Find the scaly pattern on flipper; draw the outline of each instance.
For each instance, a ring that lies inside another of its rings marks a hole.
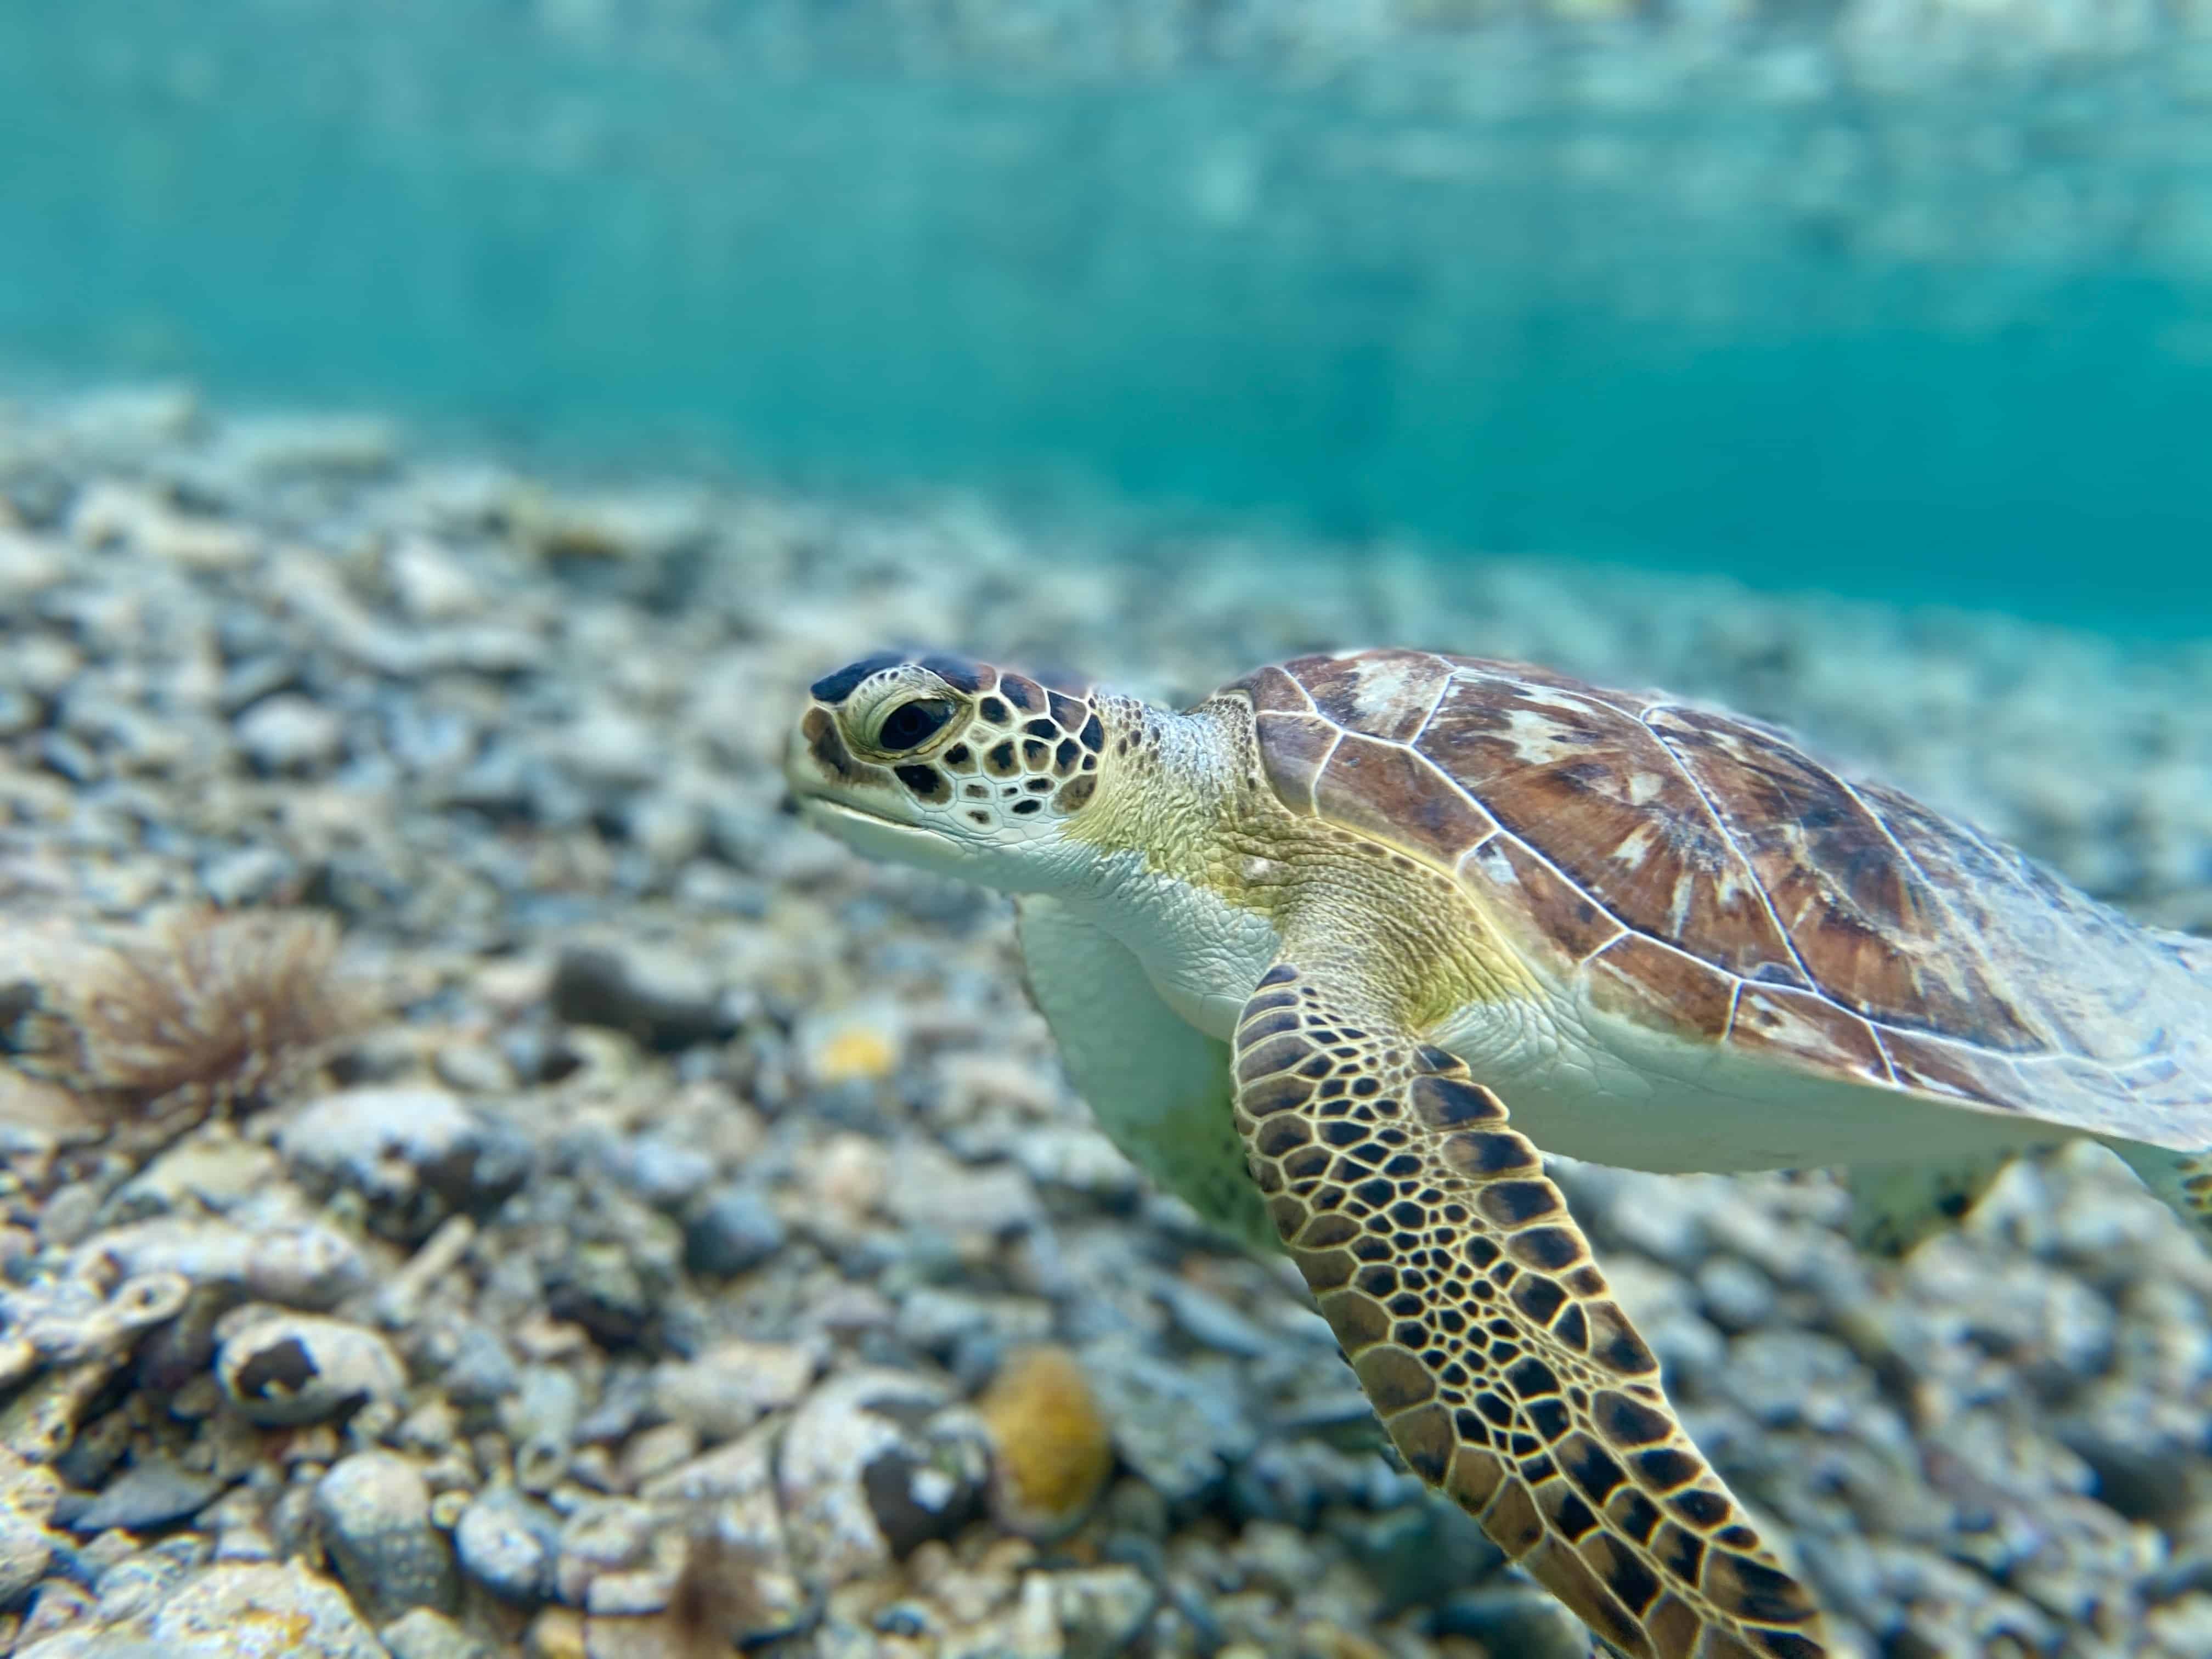
[[[1850,1231],[1860,1249],[1899,1259],[1929,1237],[1962,1220],[2016,1153],[2010,1150],[1917,1163],[1855,1164],[1846,1173],[1853,1204]]]
[[[2153,1193],[2161,1199],[2209,1247],[2212,1247],[2212,1149],[2196,1152],[2184,1152],[2113,1139],[2106,1142]]]
[[[1662,1391],[1656,1361],[1618,1305],[1533,1145],[1509,1127],[1504,1106],[1450,1054],[1376,1028],[1286,963],[1277,965],[1244,1006],[1235,1040],[1237,1124],[1272,1215],[1367,1394],[1412,1469],[1468,1509],[1505,1553],[1550,1589],[1608,1645],[1633,1659],[1820,1659],[1826,1653],[1813,1600],[1777,1563],[1678,1423]]]

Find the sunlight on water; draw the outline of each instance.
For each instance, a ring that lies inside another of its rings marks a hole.
[[[665,459],[674,444],[746,467],[866,486],[917,480],[1083,492],[1159,508],[1253,511],[1334,537],[1412,534],[1441,547],[1565,554],[1735,574],[1756,583],[1951,599],[2165,633],[2212,629],[2203,441],[2212,414],[2212,72],[2181,47],[1885,81],[1886,58],[1746,41],[1738,55],[1601,36],[1565,46],[1517,37],[1412,58],[1369,54],[1316,73],[1188,65],[1127,76],[901,64],[889,52],[800,54],[781,13],[698,13],[685,32],[592,30],[593,8],[230,6],[221,30],[198,5],[11,9],[0,40],[0,365],[46,376],[179,375],[264,401],[372,404],[596,456]]]

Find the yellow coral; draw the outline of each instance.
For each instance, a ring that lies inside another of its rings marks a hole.
[[[856,1079],[873,1081],[889,1074],[896,1061],[896,1048],[884,1034],[866,1026],[852,1026],[838,1031],[828,1038],[812,1057],[811,1069],[818,1082],[834,1084]]]
[[[1018,1350],[1006,1361],[977,1405],[996,1452],[993,1492],[1000,1521],[1014,1530],[1047,1538],[1066,1531],[1079,1522],[1101,1491],[1113,1466],[1113,1451],[1109,1426],[1075,1356],[1057,1346]]]

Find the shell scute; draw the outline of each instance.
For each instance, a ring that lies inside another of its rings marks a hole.
[[[1870,1018],[2024,1051],[2038,1045],[2039,1036],[1960,934],[1943,896],[1905,855],[1887,826],[1843,780],[1785,744],[1716,714],[1667,707],[1647,714],[1646,722],[1698,781],[1729,839],[1749,863],[1798,959],[1824,992]]]
[[[1316,786],[1322,768],[1344,736],[1340,728],[1314,714],[1266,713],[1256,716],[1262,769],[1277,797],[1293,810],[1305,814],[1315,811]]]
[[[1717,1043],[1729,1035],[1740,981],[1698,958],[1639,934],[1624,933],[1589,960],[1588,981],[1592,1005],[1601,1010],[1696,1040]]]
[[[1818,994],[1772,986],[1747,984],[1738,999],[1729,1039],[1737,1048],[1749,1052],[1766,1051],[1811,1060],[1825,1069],[1886,1085],[1893,1080],[1882,1043],[1869,1021]]]
[[[1263,714],[1309,714],[1316,712],[1314,702],[1297,679],[1284,667],[1269,665],[1224,689],[1231,692],[1240,692],[1249,697],[1257,713]]]
[[[1420,651],[1378,650],[1338,657],[1309,657],[1285,665],[1310,696],[1319,713],[1348,730],[1398,744],[1410,741],[1419,733],[1437,697],[1455,672],[1453,660]]]
[[[1971,1044],[1892,1030],[1882,1032],[1883,1046],[1899,1084],[1925,1093],[2000,1106],[2018,1105],[2027,1087],[2019,1070],[2004,1056]]]
[[[1700,955],[1733,973],[1795,972],[1792,955],[1759,893],[1752,872],[1663,744],[1633,715],[1597,698],[1500,674],[1470,672],[1450,685],[1417,746],[1486,807],[1504,829],[1533,847],[1628,927]]]
[[[1402,845],[1449,867],[1463,850],[1495,830],[1495,821],[1453,783],[1412,749],[1358,734],[1346,734],[1329,756],[1316,786],[1315,800],[1322,816],[1378,838]]]
[[[1492,907],[1493,914],[1520,918],[1538,937],[1530,943],[1550,942],[1577,963],[1593,956],[1625,934],[1620,922],[1513,836],[1500,834],[1478,843],[1461,867],[1462,879],[1484,883],[1501,902]]]

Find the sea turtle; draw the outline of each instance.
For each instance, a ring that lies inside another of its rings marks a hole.
[[[1528,665],[1406,650],[1367,650],[1265,666],[1182,714],[945,655],[871,657],[817,681],[787,751],[787,774],[805,817],[858,848],[1012,892],[1031,990],[1102,1126],[1157,1180],[1235,1232],[1287,1248],[1407,1465],[1474,1512],[1492,1537],[1619,1652],[1642,1659],[1813,1659],[1828,1650],[1814,1599],[1784,1570],[1674,1419],[1653,1356],[1614,1300],[1538,1150],[1662,1172],[1850,1164],[1874,1239],[1896,1248],[1960,1212],[2012,1152],[2078,1135],[2104,1140],[2194,1225],[2212,1216],[2212,943],[2136,927],[1982,836],[1878,783],[1845,778],[1767,726],[1656,695],[1613,692]]]

